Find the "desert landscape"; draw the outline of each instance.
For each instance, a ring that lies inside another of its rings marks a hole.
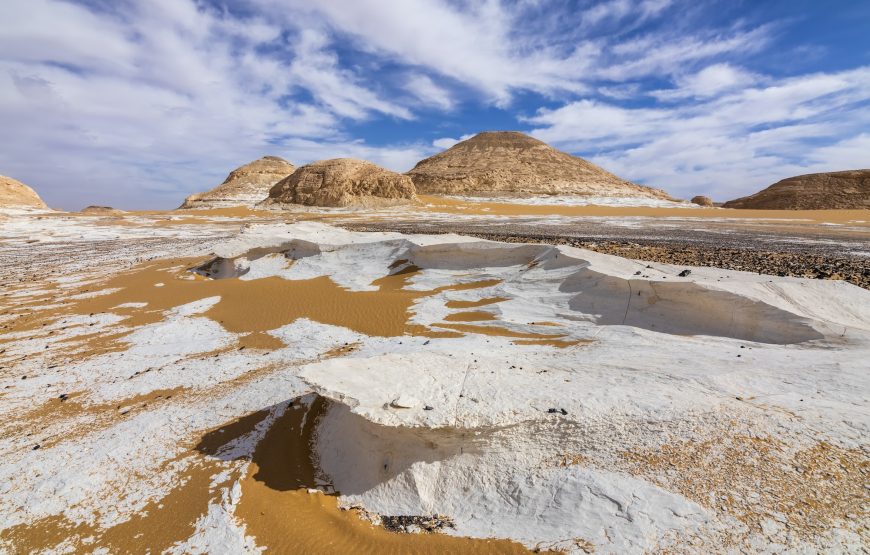
[[[674,0],[551,2],[358,1],[284,2],[13,0],[0,6],[0,121],[0,275],[0,554],[56,554],[861,554],[870,551],[870,73],[866,5],[692,4]]]
[[[178,210],[142,212],[91,206],[79,213],[49,210],[27,186],[5,178],[1,257],[5,269],[2,298],[2,543],[11,552],[220,552],[511,553],[515,552],[624,553],[771,549],[860,552],[868,543],[870,299],[870,210],[862,205],[787,209],[703,207],[633,184],[517,132],[480,134],[401,175],[360,160],[330,160],[299,166],[268,156],[239,168],[214,190],[190,196]],[[856,195],[870,196],[866,169]]]

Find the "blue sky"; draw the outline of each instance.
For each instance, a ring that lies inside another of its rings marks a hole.
[[[870,1],[716,1],[659,0],[549,1],[373,0],[240,0],[231,2],[182,0],[2,0],[0,10],[0,172],[34,186],[50,205],[73,210],[92,203],[127,208],[173,208],[189,193],[214,187],[234,167],[265,154],[280,155],[295,163],[341,156],[363,157],[400,172],[478,130],[523,130],[557,147],[586,158],[627,179],[659,187],[683,198],[705,193],[720,201],[749,193],[790,175],[870,166]]]

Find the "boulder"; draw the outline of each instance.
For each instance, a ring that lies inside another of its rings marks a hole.
[[[319,161],[300,167],[292,174],[274,185],[269,193],[268,204],[288,203],[324,207],[372,207],[411,203],[417,201],[414,185],[409,177],[386,169],[367,161],[349,158],[341,158]]]

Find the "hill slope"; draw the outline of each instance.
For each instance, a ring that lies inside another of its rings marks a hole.
[[[279,157],[273,156],[266,156],[233,170],[222,184],[206,192],[194,194],[186,198],[180,208],[198,208],[240,206],[251,206],[263,200],[268,196],[270,188],[277,182],[291,174],[295,169],[294,165]]]
[[[47,206],[33,189],[26,185],[12,178],[0,175],[0,207],[26,207],[47,209]]]
[[[828,209],[870,209],[870,169],[800,175],[782,180],[752,195],[729,201],[723,204],[724,208],[813,210]]]
[[[635,184],[620,178],[581,158],[565,153],[522,133],[521,132],[482,132],[436,155],[421,161],[408,173],[420,194],[450,194],[480,196],[494,195],[515,196],[568,194],[625,197],[641,197],[670,200],[669,195],[661,190]]]

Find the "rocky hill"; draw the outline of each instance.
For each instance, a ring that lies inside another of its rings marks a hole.
[[[787,178],[778,182],[755,194],[726,202],[722,207],[744,209],[820,210],[827,209],[870,209],[870,169],[810,174]]]
[[[18,207],[48,209],[47,206],[33,189],[26,185],[12,178],[0,175],[0,208],[13,207]]]
[[[236,206],[251,206],[263,200],[268,196],[270,188],[277,182],[291,174],[295,169],[294,165],[279,157],[273,156],[265,156],[257,160],[233,170],[221,184],[207,192],[194,194],[186,198],[180,208],[212,208]]]
[[[482,132],[436,155],[421,161],[408,173],[420,194],[441,194],[483,196],[514,196],[571,194],[613,197],[640,197],[669,200],[669,195],[661,190],[635,184],[620,178],[581,158],[564,153],[521,132]]]
[[[364,207],[386,206],[417,201],[413,182],[408,176],[396,173],[366,161],[352,158],[341,158],[318,161],[301,167],[292,174],[273,186],[269,193],[268,204],[283,203],[291,203],[311,206],[332,207],[359,206]]]
[[[116,209],[112,207],[95,205],[91,205],[82,209],[80,213],[84,214],[95,215],[113,215],[122,214],[125,212],[122,210]]]

